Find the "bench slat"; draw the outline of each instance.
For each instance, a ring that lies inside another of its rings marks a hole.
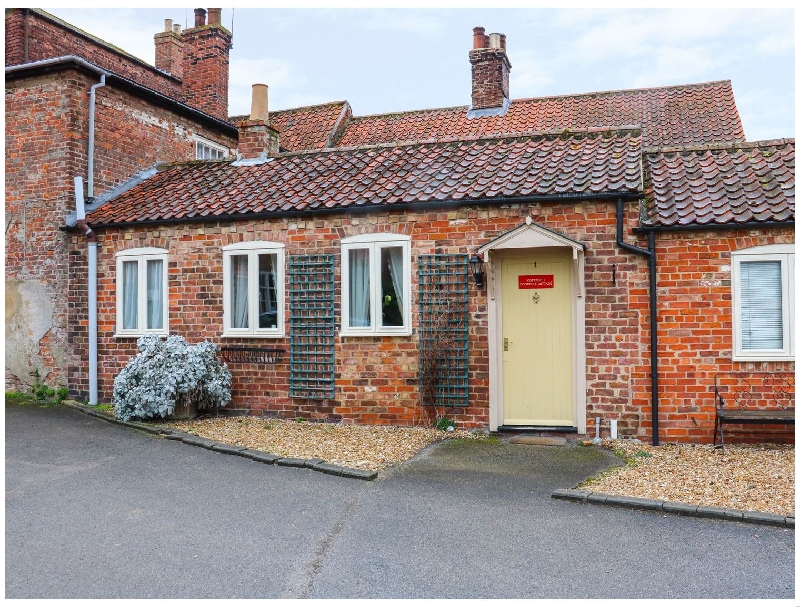
[[[772,421],[786,423],[793,423],[795,418],[795,409],[777,410],[743,410],[739,409],[727,410],[723,408],[719,412],[719,417],[726,422],[731,422],[768,423]]]

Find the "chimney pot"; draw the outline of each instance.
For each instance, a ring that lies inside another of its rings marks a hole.
[[[181,30],[181,25],[179,24],[173,24],[172,29],[173,33],[178,34],[180,34]]]
[[[504,34],[500,34],[500,46],[505,52],[506,48],[506,35]]]
[[[475,27],[473,30],[473,48],[476,49],[484,48],[484,36],[485,28],[481,27]]]
[[[268,123],[268,86],[265,84],[252,84],[252,95],[250,121],[262,120]]]
[[[172,29],[173,22],[172,19],[165,19],[165,26],[164,31],[169,33]]]
[[[208,8],[208,25],[221,25],[221,8]]]
[[[205,25],[206,10],[202,8],[194,8],[195,22],[195,27],[200,27]]]
[[[500,34],[496,33],[489,34],[489,48],[497,49],[501,47]]]

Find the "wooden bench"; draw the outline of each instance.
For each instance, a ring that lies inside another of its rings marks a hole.
[[[724,438],[723,427],[727,424],[778,424],[795,425],[794,374],[787,372],[727,372],[715,374],[714,383],[715,405],[716,414],[713,444],[724,449]],[[716,440],[718,431],[720,436],[720,446]]]

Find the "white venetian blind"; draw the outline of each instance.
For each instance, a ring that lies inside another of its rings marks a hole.
[[[742,350],[774,350],[783,348],[782,288],[781,261],[761,261],[741,262],[740,267],[740,280],[741,344]]]

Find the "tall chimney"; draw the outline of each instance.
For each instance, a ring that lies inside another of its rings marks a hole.
[[[227,121],[228,115],[229,57],[232,39],[231,33],[220,24],[221,9],[209,9],[210,21],[206,26],[205,19],[206,13],[205,9],[195,9],[195,27],[183,31],[181,37],[184,43],[183,64],[183,95],[186,103],[215,117]]]
[[[494,33],[487,36],[483,27],[475,27],[473,31],[473,48],[469,53],[469,60],[472,66],[472,107],[469,111],[497,109],[500,114],[507,110],[509,99],[509,76],[511,65],[506,54],[506,42],[505,35]]]
[[[171,19],[165,19],[165,30],[154,35],[155,47],[155,67],[180,79],[183,75],[183,48],[184,44],[180,34],[180,26],[173,23]]]
[[[243,120],[237,125],[239,130],[238,147],[238,156],[239,160],[248,159],[264,159],[277,155],[279,151],[279,132],[269,125],[268,100],[268,86],[264,84],[252,84],[251,114],[248,119]]]

